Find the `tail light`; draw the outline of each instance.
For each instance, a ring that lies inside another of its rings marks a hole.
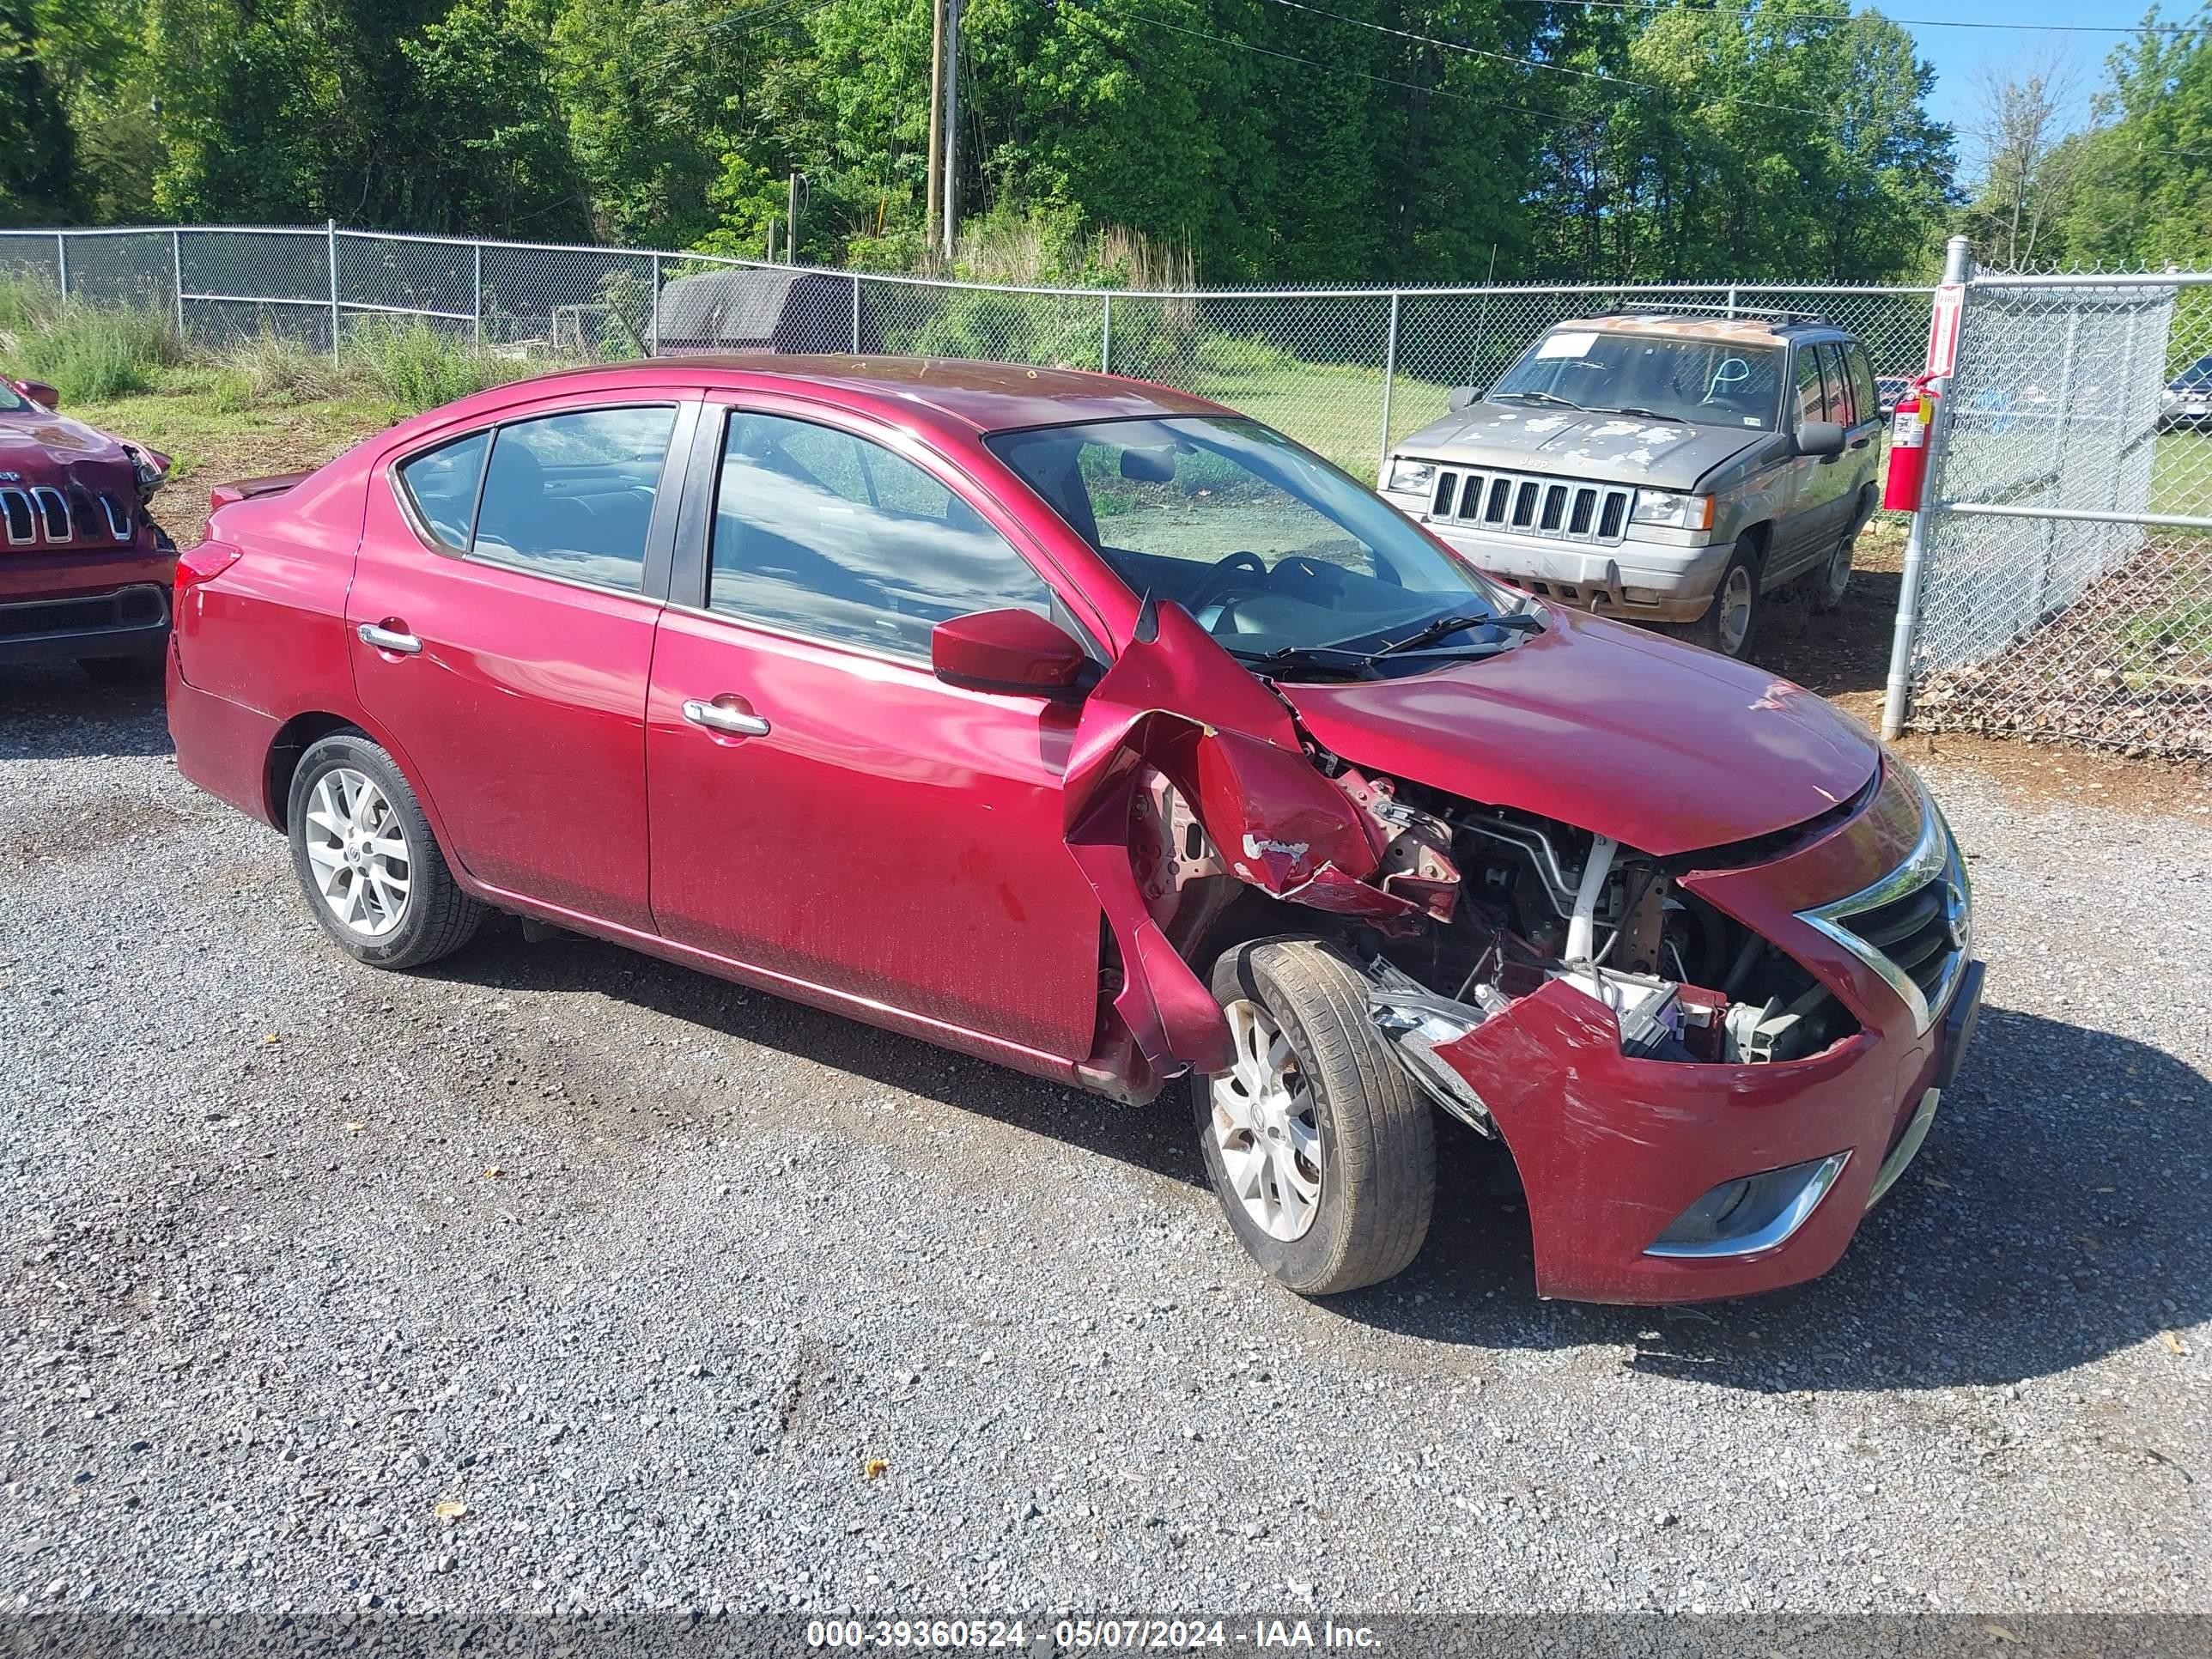
[[[222,574],[243,556],[240,549],[223,543],[206,542],[179,553],[176,562],[173,594],[175,610],[181,612],[185,599],[191,589]]]

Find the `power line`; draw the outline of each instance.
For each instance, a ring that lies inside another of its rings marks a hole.
[[[1790,18],[1792,25],[1820,26],[1846,25],[1869,15],[1905,27],[2074,33],[2185,33],[2198,28],[2195,24],[2145,24],[2114,26],[2015,23],[1975,21],[1899,18],[1873,12],[1839,15],[1812,15]],[[1746,17],[1759,14],[1761,7],[1675,5],[1666,0],[1506,0],[1506,3],[1577,6],[1584,9],[1647,12],[1675,11],[1727,17]]]
[[[1585,70],[1517,54],[1489,50],[1375,23],[1293,0],[1269,0],[1273,3],[1352,25],[1384,34],[1482,58],[1504,62],[1644,91],[1668,92],[1669,88],[1594,70]],[[1699,99],[1700,103],[1723,103],[1821,118],[1827,112],[1814,109],[1720,94],[1704,94]]]
[[[1216,35],[1142,13],[1123,11],[1122,17],[1229,48],[1243,51],[1328,73],[1351,76],[1371,82],[1417,92],[1472,106],[1502,110],[1574,127],[1590,127],[1597,124],[1594,118],[1581,118],[1468,94],[1372,73],[1343,64],[1325,63],[1268,46]],[[1047,10],[1069,10],[1095,23],[1103,21],[1093,8],[1085,5],[1058,6],[1054,0],[1036,0]]]

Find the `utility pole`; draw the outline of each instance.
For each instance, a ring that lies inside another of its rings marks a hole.
[[[943,173],[943,250],[948,266],[954,257],[957,238],[958,75],[959,71],[961,0],[943,0],[946,7],[946,64],[944,88]]]
[[[941,189],[941,142],[946,0],[932,0],[933,20],[931,88],[927,145],[927,179],[925,205],[925,247],[933,249],[938,245],[938,226]]]
[[[802,186],[805,181],[804,174],[795,171],[788,176],[788,211],[786,240],[786,264],[796,264],[798,255]]]

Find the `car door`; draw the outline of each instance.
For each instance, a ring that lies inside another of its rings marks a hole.
[[[1851,419],[1847,424],[1847,449],[1844,469],[1850,474],[1844,492],[1845,504],[1839,529],[1849,530],[1856,516],[1858,499],[1873,483],[1879,465],[1881,436],[1884,424],[1879,392],[1864,347],[1854,342],[1838,347],[1851,398]]]
[[[1765,585],[1771,586],[1791,578],[1824,553],[1833,538],[1828,528],[1835,520],[1838,472],[1831,458],[1797,454],[1790,460],[1790,508],[1776,534],[1765,571]],[[1818,345],[1801,343],[1792,352],[1790,392],[1787,402],[1789,429],[1794,437],[1806,422],[1828,420],[1826,390]]]
[[[365,712],[393,741],[439,814],[450,854],[479,884],[556,908],[638,930],[650,929],[643,729],[648,672],[674,531],[675,500],[663,482],[697,417],[696,393],[641,391],[627,398],[582,398],[543,405],[391,457],[378,471],[347,609],[357,692]]]
[[[665,938],[792,982],[1066,1062],[1091,1052],[1100,993],[1100,908],[1063,841],[1061,774],[1077,712],[1063,701],[962,690],[938,681],[929,665],[933,623],[978,611],[1020,606],[1050,616],[1081,636],[1084,627],[1013,538],[1019,531],[967,477],[908,438],[800,401],[763,398],[708,413],[696,442],[672,601],[659,626],[647,719],[653,915]]]

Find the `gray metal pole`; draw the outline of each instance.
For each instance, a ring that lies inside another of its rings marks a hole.
[[[960,49],[961,0],[946,0],[946,44],[947,56],[944,103],[943,166],[943,252],[949,265],[955,254],[957,238],[958,79]]]
[[[176,328],[180,342],[185,335],[185,306],[181,265],[180,232],[173,228],[169,234],[172,244],[173,274],[175,305]]]
[[[1950,399],[1941,394],[1928,437],[1927,476],[1921,506],[1912,515],[1905,550],[1885,696],[1881,737],[1892,741],[1901,733],[1909,697],[1910,666],[1917,631],[1931,507],[1942,481],[1942,461],[1950,427]],[[1971,300],[1973,264],[1969,240],[1956,235],[1948,242],[1943,282],[1968,285],[1965,299]],[[1967,337],[1967,306],[1963,301],[1955,350],[1963,354]],[[1948,393],[1948,380],[1936,380],[1931,386],[1939,394]]]
[[[658,357],[659,300],[663,281],[663,258],[657,252],[653,256],[652,268],[651,307],[648,319],[647,356]]]
[[[796,265],[797,262],[797,243],[800,218],[800,174],[793,171],[789,176],[787,182],[787,200],[788,228],[786,239],[786,264]]]
[[[340,300],[338,244],[335,218],[326,219],[326,233],[328,256],[329,297],[331,356],[337,357],[340,351]]]
[[[861,278],[856,272],[852,277],[851,351],[857,356],[861,352]]]
[[[1739,300],[1739,290],[1737,286],[1732,284],[1728,290],[1726,315],[1732,319],[1736,316]]]
[[[1393,383],[1401,310],[1401,294],[1395,289],[1390,295],[1384,357],[1380,434],[1376,483],[1378,489],[1386,482],[1382,473],[1388,465],[1390,446]]]
[[[57,231],[58,273],[59,291],[64,299],[67,297],[69,290],[69,273],[66,234]]]
[[[472,291],[473,341],[475,348],[480,351],[483,343],[483,298],[482,265],[482,243],[472,243]]]
[[[1109,292],[1103,299],[1102,330],[1101,373],[1111,374],[1112,296]]]

